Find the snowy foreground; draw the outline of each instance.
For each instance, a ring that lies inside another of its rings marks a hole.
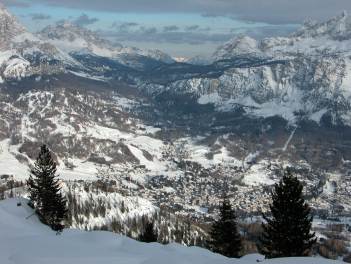
[[[184,247],[178,244],[162,245],[156,243],[150,244],[141,243],[112,233],[99,231],[95,232],[87,232],[75,230],[65,230],[63,234],[58,236],[47,227],[41,224],[38,220],[36,216],[31,216],[34,212],[25,204],[25,200],[22,201],[22,206],[18,207],[17,204],[18,200],[13,199],[0,202],[0,264],[7,264],[107,264],[177,264],[202,264],[237,263],[242,264],[257,263],[257,259],[263,260],[262,256],[256,255],[249,255],[239,260],[226,258],[203,249],[194,247],[190,248]],[[296,258],[294,259],[279,259],[267,261],[263,261],[263,263],[277,263],[290,264],[303,263],[307,264],[312,263],[324,264],[336,262],[318,258]]]

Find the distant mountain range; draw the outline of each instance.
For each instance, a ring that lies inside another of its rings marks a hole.
[[[295,172],[305,183],[313,207],[325,210],[337,205],[341,212],[350,212],[351,136],[351,18],[345,13],[324,23],[308,22],[297,32],[288,37],[279,37],[257,40],[244,35],[237,36],[217,49],[210,58],[195,57],[187,61],[176,59],[158,50],[145,50],[119,45],[103,39],[91,31],[66,22],[47,27],[38,33],[29,33],[6,8],[0,7],[0,175],[10,175],[23,180],[28,176],[28,166],[36,156],[40,144],[47,143],[55,154],[62,179],[93,182],[107,178],[118,185],[117,190],[149,199],[157,206],[164,205],[202,220],[212,215],[226,183],[229,194],[239,210],[252,213],[266,209],[267,192],[280,176],[279,167],[295,166]]]

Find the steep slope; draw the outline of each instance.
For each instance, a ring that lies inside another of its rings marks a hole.
[[[194,247],[189,248],[181,246],[177,244],[163,245],[154,243],[150,244],[141,243],[128,238],[111,233],[105,232],[85,232],[74,230],[64,230],[63,234],[58,236],[47,227],[41,224],[30,208],[26,207],[26,201],[22,200],[22,206],[16,206],[17,200],[8,200],[0,202],[0,242],[2,246],[0,247],[1,263],[6,264],[15,263],[19,264],[36,263],[69,264],[74,263],[78,264],[97,263],[109,264],[116,263],[155,264],[167,262],[171,264],[184,263],[206,263],[210,264],[230,263],[247,264],[255,262],[258,259],[262,260],[262,256],[256,255],[247,256],[239,260],[226,258],[217,254],[214,254],[206,250]],[[317,263],[321,264],[337,263],[339,262],[317,258],[303,258],[295,259],[286,259],[266,260],[262,263],[269,263],[292,264],[297,262],[307,264]]]

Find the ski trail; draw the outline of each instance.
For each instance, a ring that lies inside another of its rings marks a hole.
[[[292,140],[297,129],[297,125],[294,130],[292,132],[290,136],[284,146],[282,150],[283,152],[287,152],[286,151],[291,141]]]

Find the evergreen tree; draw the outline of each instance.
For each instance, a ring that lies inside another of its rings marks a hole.
[[[29,188],[30,198],[30,203],[36,210],[43,222],[47,224],[54,230],[60,232],[64,227],[62,223],[66,217],[67,211],[65,198],[61,195],[61,189],[56,174],[56,164],[53,160],[50,152],[46,145],[42,145],[40,152],[34,165],[30,170],[30,176],[27,183]]]
[[[268,258],[305,256],[309,254],[311,248],[316,241],[315,237],[315,233],[311,233],[311,229],[313,218],[310,214],[310,210],[309,206],[305,201],[302,195],[303,187],[299,180],[291,174],[290,168],[285,173],[285,174],[282,180],[277,184],[272,192],[272,204],[270,205],[271,217],[263,216],[267,223],[263,225],[263,234],[261,240],[260,251]]]
[[[139,241],[148,243],[157,242],[158,236],[158,235],[154,228],[154,224],[151,222],[147,222],[149,223],[146,223],[144,230],[139,236]]]
[[[231,258],[240,256],[240,252],[242,248],[241,239],[237,226],[235,213],[228,199],[224,198],[223,202],[220,208],[220,216],[218,220],[213,223],[210,233],[210,239],[207,243],[212,251],[223,255]]]
[[[34,203],[37,201],[37,194],[38,190],[35,182],[32,176],[33,175],[30,175],[28,181],[27,179],[27,183],[29,194],[29,200],[28,205],[34,209],[35,207]]]

